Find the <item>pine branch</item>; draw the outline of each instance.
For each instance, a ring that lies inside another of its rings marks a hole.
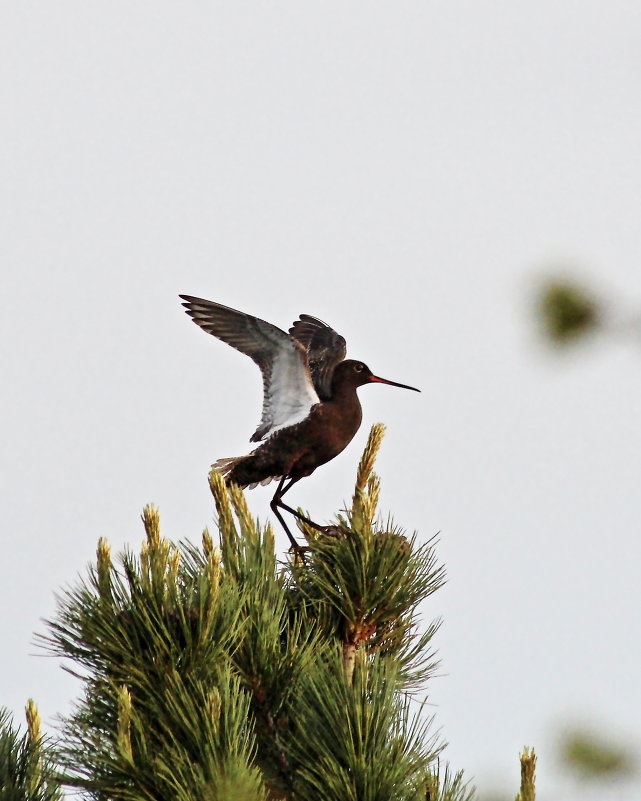
[[[259,770],[253,766],[255,743],[248,708],[250,699],[231,672],[230,657],[247,624],[241,619],[242,593],[235,582],[220,582],[220,552],[206,541],[202,552],[187,544],[178,549],[161,538],[157,511],[148,506],[142,516],[147,536],[138,559],[126,551],[121,558],[122,572],[114,569],[106,542],[99,542],[97,566],[90,571],[89,579],[60,598],[57,619],[49,623],[50,635],[41,639],[52,653],[69,657],[83,668],[86,694],[64,726],[65,741],[60,756],[68,783],[115,799],[200,797],[219,798],[212,788],[228,787],[231,775],[238,798],[264,799],[265,791]],[[175,777],[187,782],[181,796]]]
[[[0,801],[60,801],[62,794],[56,771],[51,745],[42,737],[38,710],[33,700],[29,699],[25,711],[27,722],[27,732],[23,735],[13,727],[9,710],[0,709]]]
[[[291,740],[290,750],[295,767],[295,798],[311,798],[320,801],[407,801],[419,798],[418,792],[426,771],[441,749],[434,739],[428,736],[429,720],[423,722],[418,715],[411,717],[408,699],[398,692],[398,678],[394,664],[379,658],[369,659],[364,651],[359,651],[352,682],[342,672],[342,655],[335,652],[333,657],[315,665],[302,683],[295,718],[305,722],[305,731]]]
[[[441,772],[439,764],[434,772],[430,767],[424,778],[422,801],[473,801],[476,793],[475,788],[470,786],[464,779],[462,770],[453,774],[447,765]]]

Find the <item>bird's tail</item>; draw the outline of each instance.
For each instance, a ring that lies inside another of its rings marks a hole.
[[[253,480],[252,471],[245,469],[251,466],[248,462],[249,456],[242,456],[240,457],[222,458],[212,464],[212,468],[221,473],[225,479],[227,484],[232,483],[238,484],[243,489],[247,488],[252,489],[259,485],[266,485],[280,476],[270,476],[257,480]]]
[[[211,467],[218,472],[220,472],[227,481],[235,466],[241,462],[246,457],[233,457],[231,458],[223,458],[216,461]]]

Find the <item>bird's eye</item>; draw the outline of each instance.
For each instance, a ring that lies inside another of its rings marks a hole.
[[[360,363],[358,363],[354,365],[354,370],[357,372],[362,372],[364,368],[364,365]]]

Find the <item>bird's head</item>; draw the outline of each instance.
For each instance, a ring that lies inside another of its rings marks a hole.
[[[420,392],[420,390],[410,386],[382,378],[374,375],[368,366],[362,362],[350,359],[340,362],[336,367],[333,375],[332,386],[334,394],[342,388],[349,387],[357,387],[372,383],[380,383]]]

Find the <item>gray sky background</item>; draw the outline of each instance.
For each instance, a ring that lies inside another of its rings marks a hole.
[[[350,495],[357,460],[371,422],[384,421],[389,429],[377,467],[383,479],[382,507],[426,540],[437,532],[450,583],[427,604],[425,617],[444,616],[438,640],[443,676],[431,684],[432,708],[450,746],[447,756],[485,791],[518,788],[518,751],[528,743],[540,754],[539,787],[542,799],[576,799],[578,789],[561,778],[555,762],[557,732],[566,723],[589,722],[641,749],[639,611],[639,508],[641,349],[621,338],[553,358],[538,343],[527,302],[537,277],[562,264],[631,310],[640,308],[641,184],[641,4],[630,2],[323,2],[97,2],[64,0],[0,5],[2,291],[0,295],[1,371],[0,528],[2,539],[0,701],[19,713],[32,695],[47,722],[67,707],[79,688],[51,659],[35,657],[31,638],[54,608],[53,593],[82,573],[102,535],[116,548],[140,546],[142,505],[157,502],[167,537],[197,539],[214,514],[205,476],[213,459],[245,453],[260,414],[261,380],[253,363],[199,331],[179,309],[178,292],[197,294],[257,314],[285,328],[302,312],[320,316],[347,337],[350,352],[382,376],[421,387],[421,396],[384,387],[363,388],[364,426],[350,449],[296,488],[291,497],[323,521]],[[638,799],[639,780],[599,793],[599,799]],[[250,493],[252,510],[266,518],[270,487]]]

